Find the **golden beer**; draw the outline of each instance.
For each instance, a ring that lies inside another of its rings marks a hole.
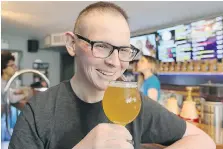
[[[106,91],[104,95],[104,97],[102,101],[103,109],[105,113],[109,120],[116,124],[119,124],[124,126],[131,122],[136,118],[140,111],[141,107],[141,100],[140,95],[138,91],[137,84],[136,82],[128,82],[116,81],[112,81],[114,82],[110,82],[109,86]]]

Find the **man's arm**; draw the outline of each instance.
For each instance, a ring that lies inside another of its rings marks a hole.
[[[40,137],[37,131],[36,123],[34,118],[34,114],[31,107],[29,103],[28,103],[23,110],[18,119],[17,122],[13,131],[13,134],[9,145],[9,149],[44,149],[44,144],[40,138]]]
[[[192,124],[191,124],[187,122],[186,125],[187,123],[186,131],[182,139],[181,139],[170,146],[165,149],[216,149],[216,146],[214,142],[208,135],[198,128]]]
[[[143,124],[144,122],[143,128],[142,143],[151,143],[160,144],[165,146],[169,146],[165,149],[215,149],[216,147],[213,141],[210,137],[201,130],[195,126],[185,121],[163,107],[151,99],[146,99],[142,101],[144,101],[143,108],[143,117],[144,119]]]

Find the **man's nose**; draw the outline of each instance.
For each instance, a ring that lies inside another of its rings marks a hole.
[[[111,55],[107,58],[105,59],[105,63],[111,66],[116,67],[120,66],[120,62],[118,50],[116,48]]]

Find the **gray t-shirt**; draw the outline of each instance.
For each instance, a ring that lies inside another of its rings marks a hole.
[[[77,97],[72,89],[69,81],[65,81],[56,86],[49,89],[45,92],[40,93],[31,99],[29,103],[25,107],[18,119],[10,142],[9,149],[70,149],[78,143],[96,126],[100,123],[110,123],[103,111],[101,102],[90,104],[84,102]],[[140,143],[156,143],[164,145],[169,145],[180,139],[186,131],[186,125],[185,121],[181,119],[172,113],[171,113],[154,101],[146,97],[142,97],[142,107],[139,115],[133,122],[126,126],[132,135],[134,140],[135,149],[139,149]]]

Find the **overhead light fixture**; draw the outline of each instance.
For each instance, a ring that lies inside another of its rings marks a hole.
[[[2,10],[1,17],[6,19],[10,19],[11,20],[22,24],[26,24],[30,25],[35,26],[40,23],[40,19],[38,17],[25,13],[21,13],[17,12],[9,11]]]

